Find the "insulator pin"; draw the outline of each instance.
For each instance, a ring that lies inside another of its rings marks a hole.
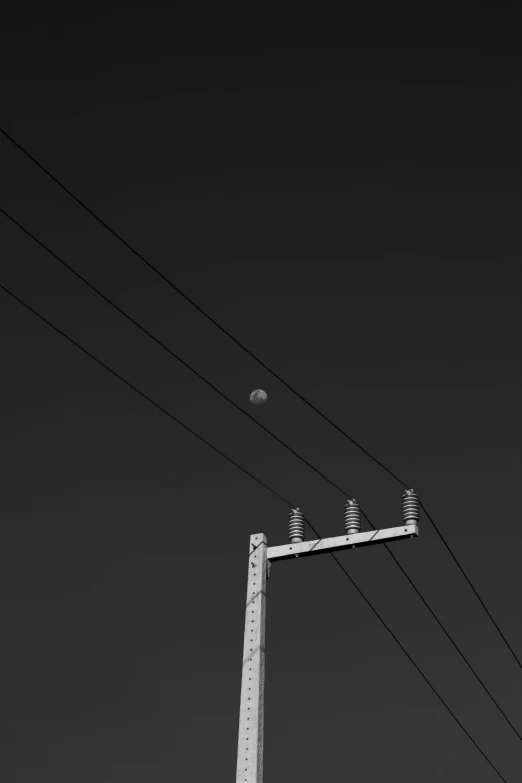
[[[304,539],[305,526],[304,523],[304,516],[299,508],[294,508],[289,514],[289,538],[291,543],[301,543]]]
[[[419,504],[418,497],[414,490],[410,489],[405,491],[402,498],[402,507],[404,524],[418,524],[419,518]]]
[[[356,500],[347,500],[344,509],[344,518],[345,530],[347,535],[360,532],[361,526],[361,515],[360,508]]]

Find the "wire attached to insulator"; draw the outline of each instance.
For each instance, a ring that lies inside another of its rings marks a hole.
[[[304,515],[299,508],[294,508],[289,514],[289,538],[291,543],[299,543],[303,541],[305,528],[304,521]]]
[[[361,513],[359,505],[355,499],[348,499],[345,504],[344,509],[344,518],[345,530],[347,535],[360,532],[361,526]]]
[[[405,524],[418,524],[420,514],[419,511],[419,502],[418,497],[414,490],[405,490],[402,499],[403,520]]]

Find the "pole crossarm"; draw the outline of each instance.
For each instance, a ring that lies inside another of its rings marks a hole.
[[[302,542],[279,546],[267,547],[267,558],[269,562],[289,559],[295,557],[302,557],[320,554],[325,552],[336,551],[390,542],[418,536],[418,527],[415,523],[398,527],[388,528],[328,538]]]

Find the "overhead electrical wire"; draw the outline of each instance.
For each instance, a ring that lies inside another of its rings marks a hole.
[[[346,497],[350,497],[350,493],[339,486],[269,429],[235,402],[204,376],[137,321],[111,299],[89,281],[4,209],[0,205],[0,212],[27,236],[56,260],[85,285],[143,333],[189,370],[214,391],[269,435],[338,491]],[[423,603],[431,615],[473,675],[482,687],[521,742],[522,736],[516,728],[488,688],[435,613],[387,544],[385,544],[386,550]],[[375,526],[361,508],[361,512],[371,526],[375,531]]]
[[[311,402],[280,375],[270,367],[208,313],[137,250],[84,202],[77,196],[9,133],[0,126],[0,133],[6,138],[54,182],[61,189],[108,231],[171,288],[183,298],[209,321],[311,409],[405,488],[411,486],[409,482],[405,482],[394,472],[372,454]],[[522,662],[515,652],[471,581],[423,502],[419,499],[420,505],[460,572],[519,666],[522,670]]]
[[[17,302],[95,362],[160,411],[214,451],[251,478],[261,486],[288,505],[293,506],[291,502],[276,491],[191,428],[137,387],[79,343],[0,282],[0,288]],[[504,783],[509,783],[495,765],[474,739],[447,703],[432,684],[382,617],[334,554],[330,553],[343,572],[372,611],[392,637],[430,688],[492,769]],[[310,521],[306,519],[307,523],[317,537],[322,538]]]

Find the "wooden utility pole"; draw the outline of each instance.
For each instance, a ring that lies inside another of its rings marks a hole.
[[[416,537],[418,533],[418,500],[413,490],[407,490],[403,497],[403,526],[360,533],[360,511],[356,501],[348,501],[345,507],[345,535],[311,541],[304,541],[304,518],[299,509],[293,509],[290,515],[289,533],[291,544],[268,548],[265,534],[255,534],[250,537],[243,656],[236,783],[263,783],[264,686],[265,672],[265,634],[266,588],[271,561],[310,556]]]

